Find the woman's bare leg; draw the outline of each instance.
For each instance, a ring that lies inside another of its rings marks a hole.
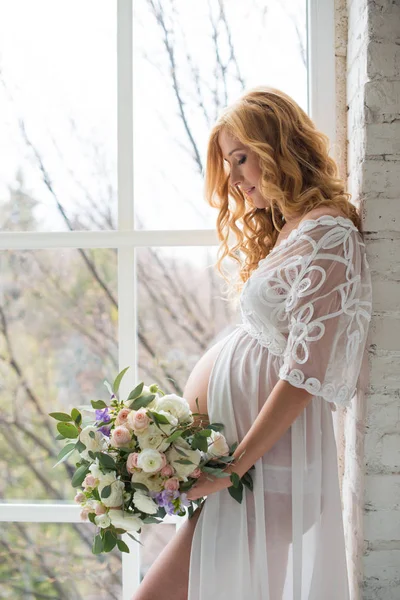
[[[203,505],[195,510],[191,519],[186,521],[179,529],[148,570],[132,600],[156,600],[161,597],[164,600],[187,600],[188,590],[190,556],[192,540],[197,521],[203,506]]]

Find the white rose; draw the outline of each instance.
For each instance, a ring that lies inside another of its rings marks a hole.
[[[229,447],[225,437],[222,433],[217,431],[211,430],[211,435],[207,439],[209,444],[207,453],[213,457],[225,456],[229,454]],[[211,437],[211,442],[209,441]]]
[[[94,520],[96,525],[101,528],[106,528],[110,526],[111,522],[111,521],[108,514],[104,513],[95,517]]]
[[[109,511],[109,517],[113,526],[117,528],[125,529],[123,530],[128,531],[137,531],[143,526],[143,521],[138,517],[134,515],[130,514],[125,511],[113,509]]]
[[[139,455],[137,459],[137,466],[147,473],[154,473],[160,470],[165,464],[165,457],[157,450],[151,448],[147,448],[142,451]]]
[[[168,448],[170,444],[165,441],[166,436],[160,431],[154,423],[151,423],[148,427],[143,433],[137,433],[137,438],[140,448],[143,450],[147,448],[151,448],[159,450],[160,452],[164,452]]]
[[[166,453],[167,459],[168,461],[175,470],[178,477],[186,481],[188,476],[199,464],[202,458],[202,454],[198,449],[192,450],[189,444],[182,439],[178,438]],[[186,456],[180,454],[175,450],[174,444],[180,448],[184,449]],[[185,459],[192,461],[190,464],[177,463],[176,460]]]
[[[90,451],[95,452],[99,452],[105,450],[108,446],[107,440],[103,433],[97,430],[94,426],[89,425],[82,429],[79,435],[79,440],[87,447],[79,454],[86,460],[92,460],[88,453]],[[89,435],[92,431],[94,434],[94,438]]]
[[[141,483],[145,485],[151,491],[160,492],[163,488],[163,479],[159,473],[152,475],[146,473],[142,471],[140,473],[139,471],[132,474],[131,481],[133,483]]]
[[[162,397],[158,400],[157,405],[157,412],[165,411],[176,417],[179,422],[185,421],[189,419],[191,415],[191,410],[189,405],[186,399],[175,394],[170,394]]]
[[[158,511],[158,507],[154,500],[147,495],[145,491],[139,490],[134,493],[133,498],[133,502],[136,508],[140,511],[144,512],[148,514],[153,514]]]
[[[146,408],[151,408],[149,409],[154,410],[156,406],[158,399],[160,395],[157,393],[155,393],[155,397],[150,404],[147,405]],[[149,395],[151,394],[149,386],[143,386],[143,388],[141,396],[145,395]],[[130,406],[133,402],[134,400],[130,399],[132,400],[125,400],[123,404],[127,407],[130,408]]]
[[[123,502],[123,494],[125,487],[123,482],[116,479],[115,471],[104,475],[103,474],[98,487],[98,491],[102,502],[105,506],[110,507],[120,506]],[[102,497],[102,490],[109,485],[111,486],[111,491],[110,495],[106,498]]]

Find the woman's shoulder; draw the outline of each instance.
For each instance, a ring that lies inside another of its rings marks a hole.
[[[342,211],[335,207],[327,206],[321,206],[314,209],[312,209],[303,215],[298,225],[302,223],[307,220],[315,220],[320,217],[327,216],[349,218]]]

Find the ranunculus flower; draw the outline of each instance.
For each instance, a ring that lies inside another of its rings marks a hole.
[[[82,491],[78,492],[77,493],[74,498],[74,501],[77,503],[82,503],[85,499],[86,498]]]
[[[118,447],[126,446],[130,443],[132,436],[130,430],[123,426],[117,426],[112,432],[110,440],[112,445]]]
[[[115,472],[110,472],[103,476],[98,486],[98,490],[102,503],[107,507],[114,507],[122,505],[123,501],[123,494],[125,487],[123,482],[116,479],[116,476]],[[110,495],[106,498],[102,497],[102,490],[109,485],[111,486],[111,491]]]
[[[179,481],[178,477],[171,477],[164,482],[164,488],[171,491],[174,491],[179,489]]]
[[[143,450],[139,455],[137,459],[137,466],[147,473],[154,473],[160,471],[166,464],[166,458],[165,454],[158,451],[154,449],[149,448]]]
[[[138,471],[132,474],[131,481],[133,483],[140,483],[145,484],[149,491],[153,491],[158,492],[163,489],[163,481],[161,477],[159,472],[152,474],[145,473],[144,471]]]
[[[112,524],[117,528],[125,529],[123,530],[128,531],[137,531],[143,526],[143,522],[140,518],[135,515],[130,514],[124,511],[117,509],[111,509],[108,514]]]
[[[158,510],[158,506],[143,490],[139,490],[134,493],[133,498],[133,502],[136,508],[140,511],[144,512],[148,514],[155,514]]]
[[[102,432],[98,431],[94,426],[89,425],[82,429],[79,435],[79,439],[87,448],[79,453],[86,460],[91,460],[91,459],[88,453],[89,451],[96,452],[102,451],[106,449],[108,445],[105,437]],[[95,437],[88,435],[93,432]]]
[[[208,437],[212,440],[208,447],[207,454],[208,454],[214,457],[224,456],[229,454],[229,447],[226,440],[224,436],[221,432],[217,432],[211,429],[211,436]]]
[[[129,415],[132,411],[128,408],[124,408],[119,411],[115,421],[115,425],[118,426],[123,425],[127,428],[127,419]]]
[[[143,433],[137,433],[137,438],[140,448],[143,450],[147,448],[151,448],[159,450],[160,452],[164,452],[170,445],[170,443],[165,441],[165,436],[157,427],[154,423],[151,423],[146,430],[143,431]]]
[[[175,470],[177,476],[186,482],[189,475],[199,464],[202,458],[201,452],[197,449],[193,450],[188,443],[180,438],[176,441],[166,453],[168,462],[170,463]],[[186,458],[192,462],[189,464],[182,464],[175,461]],[[183,456],[176,451],[174,445],[185,451],[186,457]]]
[[[161,469],[160,473],[162,477],[170,477],[173,475],[174,471],[173,467],[171,465],[167,464]]]
[[[96,525],[101,528],[106,528],[110,526],[111,522],[111,521],[108,514],[101,514],[97,516],[95,516],[94,520]]]
[[[191,413],[190,407],[186,399],[175,394],[169,394],[163,396],[158,400],[156,412],[165,411],[171,414],[177,418],[179,422],[186,421],[190,419]]]
[[[137,462],[138,456],[139,458],[139,453],[135,452],[128,454],[128,456],[126,466],[128,472],[132,474],[133,472],[134,474],[134,469],[138,467]]]

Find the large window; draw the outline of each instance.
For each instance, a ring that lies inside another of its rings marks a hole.
[[[208,133],[221,109],[249,88],[261,84],[273,85],[292,95],[330,137],[334,131],[333,66],[333,2],[254,0],[245,3],[238,0],[73,0],[16,0],[0,4],[0,358],[0,530],[0,596],[6,598],[49,598],[71,600],[98,598],[130,599],[139,581],[183,519],[166,518],[165,525],[146,527],[142,534],[144,549],[127,538],[131,554],[91,555],[92,525],[81,521],[67,476],[75,466],[67,462],[53,470],[58,449],[54,421],[46,415],[108,394],[102,382],[129,365],[120,393],[130,390],[138,381],[157,382],[167,392],[181,393],[194,364],[215,341],[239,320],[238,310],[224,299],[224,283],[213,267],[218,245],[215,229],[216,213],[204,202],[203,181]]]

